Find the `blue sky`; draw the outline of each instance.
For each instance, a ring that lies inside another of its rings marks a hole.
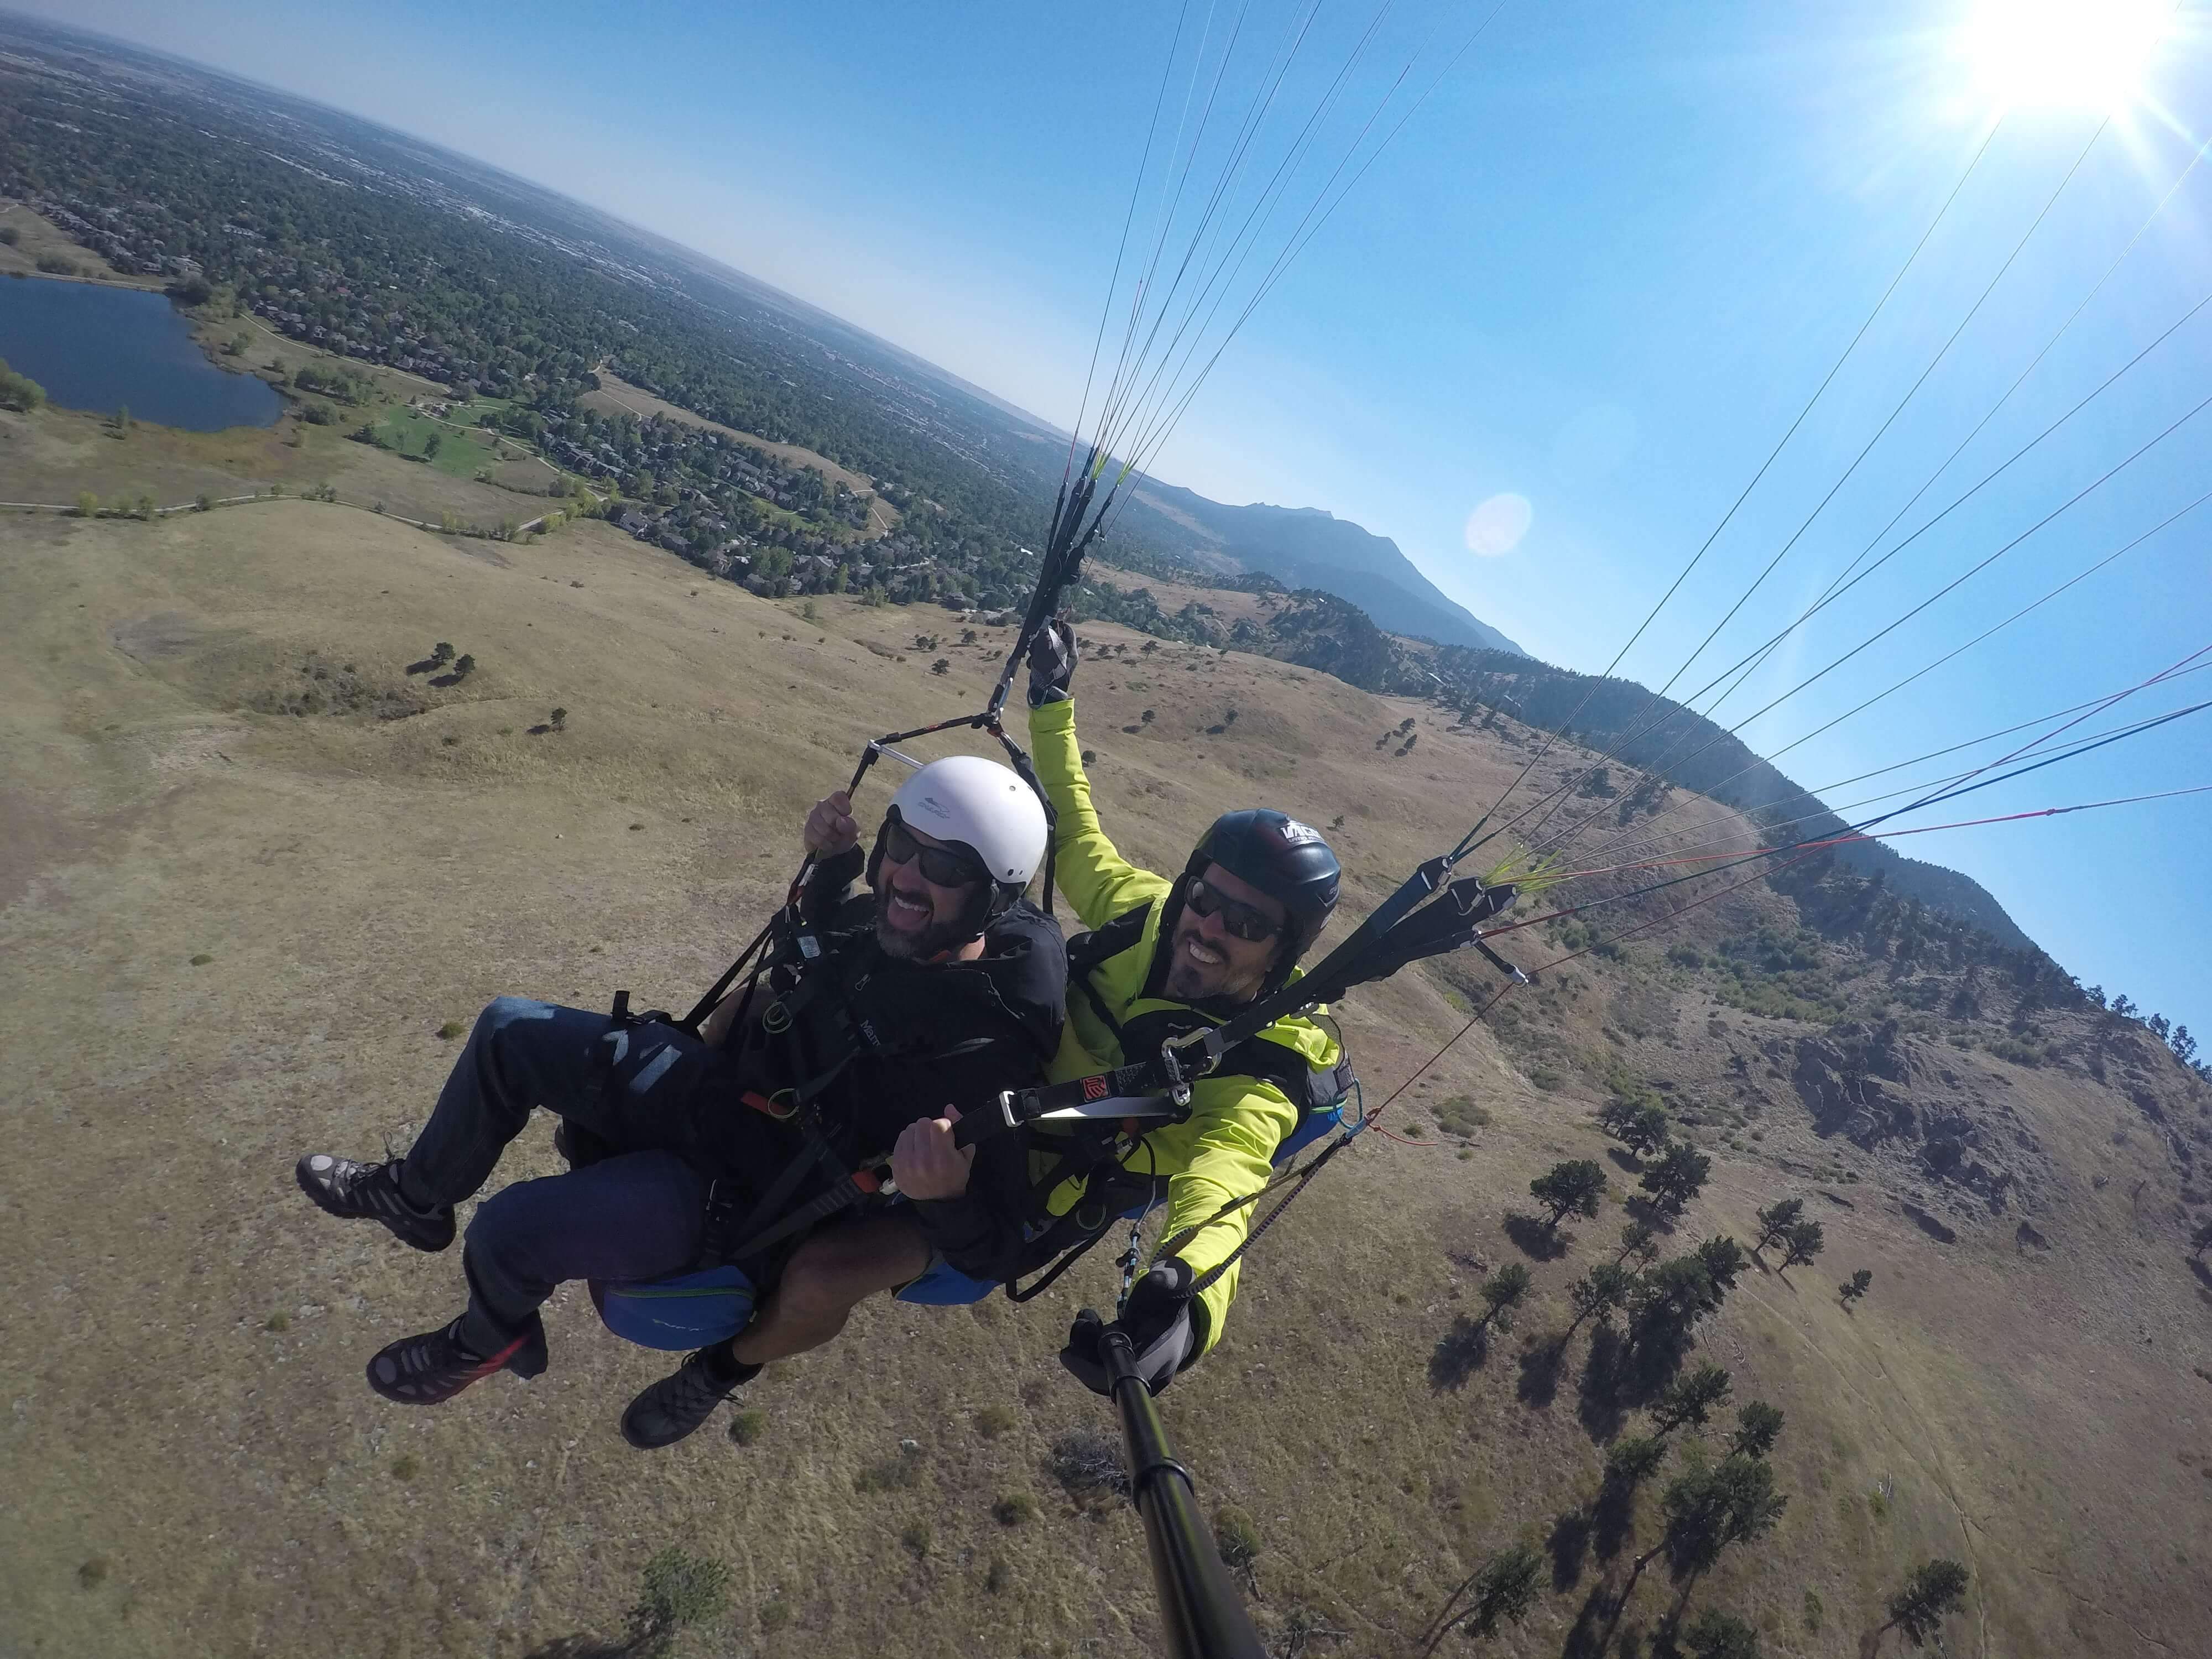
[[[1603,668],[1764,462],[1958,183],[1998,112],[1964,30],[1967,0],[1835,7],[1507,3],[1224,356],[1154,470],[1218,499],[1322,507],[1391,537],[1449,593],[1548,660]],[[833,15],[669,5],[488,7],[76,0],[38,9],[332,102],[558,187],[808,298],[1063,424],[1072,422],[1122,210],[1179,8],[1148,0],[1108,9],[846,5]],[[1956,327],[2087,146],[2088,155],[1979,312],[1885,436],[1677,690],[1694,687],[1797,612],[1877,534],[2051,338],[2140,228],[2142,239],[2033,375],[1883,544],[1929,519],[2212,291],[2212,160],[2184,174],[2212,127],[2212,49],[2200,7],[2185,7],[2120,116],[2053,100],[2014,106],[1911,272],[1790,444],[1622,667],[1650,685],[1664,682],[1839,477]],[[1815,786],[2128,685],[2212,641],[2211,504],[1942,669],[1784,757],[1785,770]],[[1903,842],[1980,878],[2071,969],[2212,1031],[2209,796]],[[2212,392],[2212,307],[2051,438],[1794,638],[1718,717],[1747,715],[2034,523]],[[2212,489],[2210,410],[1924,614],[1744,731],[1772,750],[1985,629]],[[1948,817],[1974,817],[2212,781],[2212,714],[1963,800]],[[1437,28],[1437,65],[1488,8],[1408,1],[1383,32],[1389,50]],[[2140,694],[2081,732],[2212,695],[2211,672]],[[1471,553],[1468,520],[1517,522],[1504,495],[1527,501],[1527,532],[1503,555]],[[1314,36],[1316,62],[1343,39],[1330,9]],[[1396,60],[1382,58],[1354,92],[1371,100]],[[1253,17],[1273,26],[1289,8],[1255,0]]]

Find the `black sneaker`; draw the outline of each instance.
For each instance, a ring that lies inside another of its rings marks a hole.
[[[645,1450],[667,1446],[690,1435],[738,1388],[758,1374],[761,1366],[739,1364],[725,1358],[718,1366],[710,1358],[719,1351],[710,1348],[692,1352],[677,1371],[648,1387],[635,1398],[621,1419],[623,1437],[634,1447]]]
[[[400,1159],[368,1165],[330,1154],[313,1153],[302,1156],[295,1167],[298,1185],[319,1207],[336,1217],[376,1218],[404,1243],[424,1252],[441,1252],[453,1242],[456,1228],[451,1205],[423,1209],[410,1202],[400,1190],[398,1178]]]
[[[444,1328],[398,1340],[380,1351],[366,1368],[368,1384],[376,1394],[396,1403],[426,1406],[443,1403],[475,1382],[505,1369],[526,1377],[537,1376],[546,1368],[547,1352],[542,1324],[534,1320],[531,1329],[490,1354],[477,1353],[460,1339],[460,1319]]]

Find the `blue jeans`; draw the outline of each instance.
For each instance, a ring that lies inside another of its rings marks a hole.
[[[503,996],[482,1012],[428,1122],[406,1156],[405,1186],[414,1200],[451,1204],[473,1194],[491,1175],[504,1147],[525,1129],[533,1109],[541,1105],[615,1147],[617,1154],[562,1175],[509,1184],[479,1206],[466,1232],[463,1260],[471,1294],[462,1338],[478,1352],[494,1352],[534,1326],[538,1310],[559,1284],[574,1279],[643,1284],[686,1271],[701,1251],[709,1175],[728,1155],[726,1139],[714,1153],[702,1144],[702,1127],[714,1117],[750,1116],[737,1103],[738,1086],[726,1057],[689,1035],[662,1024],[617,1026],[609,1016]]]

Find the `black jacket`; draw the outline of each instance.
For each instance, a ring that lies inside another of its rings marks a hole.
[[[842,1166],[806,1182],[793,1198],[797,1202],[864,1162],[885,1158],[907,1125],[954,1106],[965,1114],[994,1108],[999,1092],[1041,1081],[1060,1041],[1067,978],[1064,940],[1057,922],[1023,900],[986,929],[984,955],[972,961],[926,963],[890,957],[875,943],[873,894],[845,894],[860,860],[857,851],[822,867],[806,915],[818,955],[787,948],[730,1042],[739,1092],[768,1097],[819,1082],[817,1125]],[[1029,1200],[1027,1165],[1018,1136],[999,1136],[981,1144],[963,1194],[911,1205],[927,1237],[955,1267],[980,1278],[1001,1278],[1019,1249]],[[716,1108],[723,1134],[713,1135],[727,1166],[751,1166],[751,1185],[763,1189],[763,1164],[803,1153],[803,1133],[726,1097]]]

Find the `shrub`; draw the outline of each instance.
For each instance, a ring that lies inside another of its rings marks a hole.
[[[881,1461],[863,1469],[854,1479],[855,1492],[867,1493],[913,1488],[920,1483],[922,1470],[919,1460],[910,1457],[896,1456]]]
[[[1822,1600],[1816,1591],[1808,1588],[1803,1594],[1803,1621],[1808,1633],[1816,1634],[1821,1630],[1825,1619],[1825,1607]]]
[[[728,1425],[728,1436],[732,1442],[740,1445],[750,1445],[757,1443],[764,1434],[768,1419],[766,1411],[757,1407],[741,1410],[734,1413]]]
[[[27,412],[34,411],[45,403],[46,396],[43,387],[34,380],[9,368],[3,359],[0,361],[0,406]]]
[[[1233,1570],[1243,1571],[1250,1568],[1260,1553],[1262,1543],[1251,1515],[1237,1505],[1224,1504],[1218,1509],[1212,1520],[1216,1542],[1223,1561]]]
[[[1000,1525],[1012,1528],[1035,1519],[1038,1511],[1034,1498],[1026,1493],[1012,1493],[1001,1496],[992,1507],[992,1516]]]
[[[88,1591],[98,1588],[106,1578],[109,1570],[109,1564],[104,1557],[94,1557],[82,1563],[76,1571],[76,1577],[81,1588]]]
[[[289,1328],[290,1322],[289,1316],[281,1310],[270,1316],[264,1322],[264,1328],[270,1332],[281,1334]]]
[[[1492,1120],[1490,1113],[1467,1095],[1456,1095],[1445,1099],[1435,1108],[1438,1128],[1447,1133],[1463,1139],[1471,1139],[1478,1129],[1489,1126]]]
[[[632,1620],[641,1633],[641,1647],[658,1638],[662,1642],[676,1630],[718,1616],[726,1607],[729,1572],[726,1563],[691,1554],[672,1545],[653,1555],[641,1575],[640,1600],[632,1610]]]
[[[79,267],[70,260],[55,254],[45,254],[39,257],[35,262],[37,270],[48,275],[76,276],[80,274]]]
[[[1071,1495],[1079,1498],[1107,1493],[1123,1494],[1129,1490],[1129,1477],[1120,1444],[1097,1430],[1085,1429],[1066,1431],[1054,1440],[1050,1449],[1050,1466],[1054,1476]]]
[[[200,952],[193,955],[189,960],[191,965],[198,966],[211,963],[214,958],[211,953]]]
[[[412,1455],[403,1455],[395,1460],[389,1469],[392,1477],[403,1482],[411,1481],[419,1472],[420,1467],[418,1461]]]
[[[901,1538],[902,1544],[918,1558],[927,1557],[933,1539],[933,1530],[927,1522],[917,1521],[909,1524],[902,1530]]]
[[[466,1028],[458,1021],[448,1020],[442,1023],[437,1030],[436,1036],[442,1040],[453,1040],[464,1035]]]
[[[789,1604],[778,1597],[763,1604],[759,1612],[760,1624],[764,1632],[773,1634],[785,1629],[791,1623],[792,1614]]]
[[[84,519],[88,519],[97,516],[99,509],[98,498],[92,491],[82,491],[76,495],[75,505],[75,516]]]
[[[981,1408],[975,1414],[974,1422],[977,1433],[988,1440],[995,1439],[1017,1426],[1020,1420],[1019,1414],[1010,1407],[1003,1405],[992,1405]]]
[[[984,1583],[988,1594],[997,1595],[1002,1593],[1012,1582],[1012,1571],[1002,1557],[993,1556],[986,1573]]]

